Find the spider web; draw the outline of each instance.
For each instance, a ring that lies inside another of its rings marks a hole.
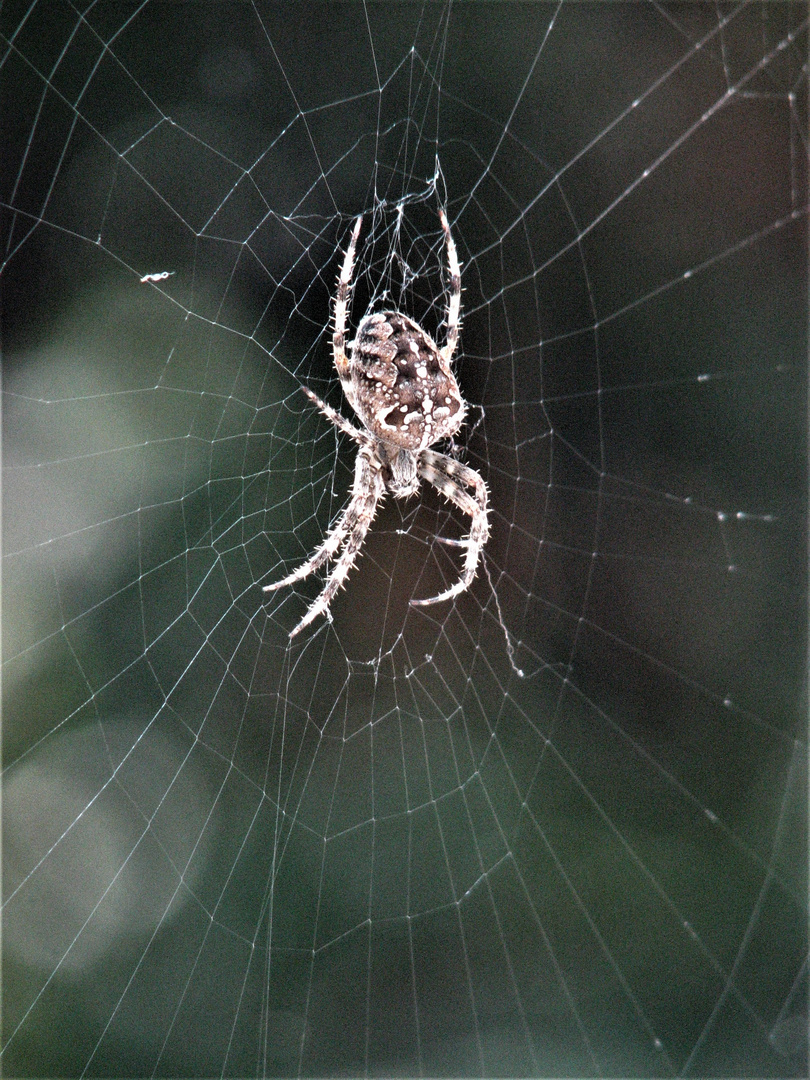
[[[807,10],[805,4],[211,5],[42,1],[2,5],[6,138],[4,197],[4,691],[3,1066],[6,1075],[244,1075],[805,1076],[807,1068],[805,417],[807,154]],[[467,521],[435,492],[384,504],[332,614],[290,643],[288,635],[320,588],[318,576],[271,595],[260,591],[312,553],[348,499],[356,447],[304,398],[306,384],[354,422],[331,363],[329,310],[352,219],[364,213],[349,326],[382,305],[398,307],[443,341],[447,281],[438,207],[446,206],[462,264],[462,338],[454,365],[470,412],[451,451],[487,479],[492,533],[474,587],[448,605],[411,607],[458,578]]]

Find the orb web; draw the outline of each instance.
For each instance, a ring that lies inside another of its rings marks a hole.
[[[311,5],[304,14],[268,4],[186,5],[35,2],[3,9],[3,81],[14,90],[3,199],[4,393],[3,1065],[9,1075],[805,1076],[807,1063],[805,606],[807,193],[807,13],[804,4],[451,6]],[[261,589],[316,549],[349,497],[355,448],[300,393],[304,384],[353,420],[332,365],[330,307],[351,220],[364,214],[347,339],[367,311],[399,309],[442,342],[448,294],[437,208],[446,206],[462,265],[462,332],[454,368],[470,411],[449,451],[487,478],[492,532],[473,588],[444,606],[412,607],[458,578],[467,521],[435,491],[386,502],[330,615],[291,643],[288,635],[320,588],[313,578],[268,597]]]

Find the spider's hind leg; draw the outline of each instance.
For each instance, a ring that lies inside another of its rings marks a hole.
[[[457,347],[459,330],[461,290],[460,270],[455,243],[452,236],[445,211],[441,209],[439,213],[441,225],[444,233],[447,252],[449,280],[450,287],[447,313],[446,317],[447,333],[446,343],[441,352],[443,359],[449,363]]]
[[[349,398],[351,401],[351,389],[350,366],[345,350],[345,329],[357,241],[362,223],[362,214],[356,219],[339,278],[334,308],[333,357],[336,369]]]

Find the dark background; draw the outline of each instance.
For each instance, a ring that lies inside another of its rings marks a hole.
[[[3,5],[4,687],[4,1068],[7,1075],[806,1075],[806,1015],[806,9],[803,5],[48,3]],[[466,526],[434,493],[382,509],[330,623],[288,642],[318,581],[265,597],[260,591],[313,551],[348,495],[354,453],[298,391],[304,382],[349,415],[332,367],[327,318],[351,218],[365,213],[351,324],[385,294],[441,339],[444,302],[438,206],[446,204],[463,267],[463,336],[455,368],[471,410],[457,450],[490,484],[492,535],[475,586],[452,606],[410,608],[458,574],[457,551],[434,541]]]

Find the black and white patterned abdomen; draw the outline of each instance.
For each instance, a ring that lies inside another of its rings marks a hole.
[[[367,316],[359,326],[351,355],[350,366],[355,409],[366,428],[384,442],[412,451],[424,449],[457,432],[464,418],[465,409],[456,379],[433,340],[410,318],[394,311],[384,311]]]

